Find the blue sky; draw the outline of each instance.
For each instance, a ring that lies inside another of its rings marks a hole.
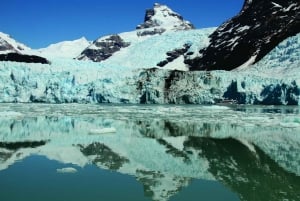
[[[117,0],[1,0],[0,25],[0,31],[7,33],[17,40],[33,48],[39,48],[48,46],[49,44],[67,40],[73,40],[85,36],[87,39],[92,40],[104,35],[134,30],[137,25],[144,21],[145,9],[152,7],[155,2],[167,5],[175,11],[179,13],[186,19],[192,22],[198,28],[217,26],[235,15],[240,11],[244,1],[240,0],[162,0],[129,0],[125,1]]]

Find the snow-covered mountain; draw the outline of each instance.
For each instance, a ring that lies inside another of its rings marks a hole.
[[[257,63],[246,68],[241,67],[231,72],[217,71],[208,72],[202,71],[195,72],[189,71],[189,66],[184,63],[188,57],[190,59],[202,57],[200,51],[209,48],[213,43],[212,38],[221,28],[213,28],[193,30],[170,29],[161,34],[147,35],[138,35],[140,31],[156,28],[150,27],[120,34],[105,36],[95,41],[78,56],[79,60],[68,58],[49,57],[50,65],[1,62],[0,75],[0,102],[11,102],[82,103],[154,103],[166,104],[171,103],[213,104],[231,101],[242,104],[255,104],[300,105],[300,72],[299,68],[300,58],[300,35],[289,37],[282,42]],[[165,6],[155,4],[153,11],[146,14],[146,21],[155,21],[155,16],[159,16],[163,13],[173,13]],[[166,14],[167,19],[171,18],[182,19],[176,14]],[[227,39],[221,40],[225,43],[231,39],[229,34]],[[247,41],[247,37],[241,37],[240,42]],[[54,50],[65,45],[54,45]],[[242,58],[246,54],[236,55],[236,58]],[[242,13],[234,19],[241,19]],[[289,11],[295,11],[293,5]],[[75,45],[74,51],[80,49]],[[293,14],[290,19],[295,19]],[[163,22],[161,26],[166,26]],[[83,40],[83,45],[87,41]]]
[[[30,50],[30,48],[23,44],[18,42],[12,38],[7,34],[0,32],[0,54],[15,53],[23,53],[29,50]]]
[[[12,38],[7,34],[0,32],[0,61],[13,61],[18,62],[33,63],[37,63],[48,64],[49,62],[48,60],[42,57],[36,55],[36,52],[25,45],[19,42],[18,42]]]
[[[149,38],[135,46],[143,48],[151,44],[155,44],[154,52],[150,51],[146,52],[138,51],[134,52],[134,45],[129,59],[119,59],[114,62],[113,58],[100,63],[89,61],[81,61],[70,59],[52,59],[50,65],[1,62],[0,75],[0,102],[33,102],[56,103],[149,103],[166,104],[171,103],[182,104],[186,103],[193,104],[214,104],[230,100],[243,104],[255,104],[300,105],[300,72],[299,68],[300,58],[299,45],[300,34],[285,40],[262,60],[250,68],[233,71],[214,71],[210,72],[200,71],[175,71],[166,67],[182,68],[181,58],[176,59],[171,66],[152,68],[154,64],[166,57],[162,53],[168,48],[172,49],[178,45],[180,46],[188,42],[193,45],[191,47],[197,48],[200,35],[203,41],[208,41],[207,30],[175,32]],[[119,51],[119,58],[126,58],[126,52]],[[162,52],[157,53],[160,48]]]
[[[141,36],[150,35],[161,34],[167,31],[173,31],[186,30],[195,29],[194,25],[190,22],[183,19],[183,17],[179,14],[170,9],[168,6],[155,3],[154,8],[146,10],[145,19],[144,17],[144,22],[136,27],[137,30],[139,30],[138,35]]]
[[[49,58],[47,57],[54,58],[74,58],[78,56],[82,51],[90,45],[90,42],[84,37],[81,38],[76,40],[70,41],[65,41],[54,44],[49,45],[48,47],[36,50],[37,51],[43,56]]]
[[[93,44],[84,50],[77,58],[80,60],[89,60],[97,62],[101,62],[116,55],[114,54],[121,51],[126,51],[129,47],[141,42],[153,36],[165,34],[171,32],[179,31],[188,30],[194,29],[194,26],[189,22],[184,20],[182,16],[175,12],[165,5],[161,5],[156,3],[152,9],[147,9],[145,16],[144,23],[137,26],[136,30],[129,32],[117,34],[101,37],[93,42]],[[146,47],[143,51],[145,52],[150,47]]]
[[[198,55],[194,58],[187,57],[184,62],[190,65],[191,70],[231,70],[239,67],[244,68],[259,61],[280,43],[287,38],[295,35],[300,32],[300,4],[299,0],[275,0],[271,1],[251,0],[246,0],[244,4],[243,8],[239,14],[222,25],[210,36],[210,43],[208,47],[200,50]]]

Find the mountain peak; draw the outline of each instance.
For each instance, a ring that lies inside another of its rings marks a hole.
[[[0,32],[0,52],[1,54],[10,53],[20,53],[26,50],[30,50],[30,48],[23,44],[18,42],[12,38],[11,37],[11,36],[2,32]]]
[[[184,20],[182,16],[171,9],[168,6],[157,3],[155,3],[153,7],[154,8],[148,9],[146,11],[144,22],[136,27],[137,30],[143,29],[154,28],[164,30],[163,32],[169,30],[177,31],[180,30],[185,30],[194,29],[194,25],[192,24],[188,21]]]

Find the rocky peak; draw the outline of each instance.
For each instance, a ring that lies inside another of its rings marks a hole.
[[[130,43],[126,42],[118,35],[109,35],[111,36],[104,37],[97,40],[93,42],[93,44],[84,50],[77,58],[77,59],[82,60],[91,60],[95,62],[100,62],[107,59],[112,56],[115,52],[119,52],[121,48],[129,47]]]
[[[46,59],[42,57],[34,55],[28,55],[30,48],[21,43],[18,42],[12,38],[7,34],[0,32],[0,61],[11,61],[18,62],[33,63],[50,64],[50,62]]]
[[[12,47],[14,46],[12,46],[5,40],[1,38],[0,39],[0,52],[6,51],[4,52],[8,51],[15,52],[16,50]]]
[[[29,48],[23,44],[20,43],[16,41],[7,34],[0,32],[0,54],[13,53],[20,53],[25,50],[29,50],[31,48]]]
[[[137,26],[136,29],[139,30],[153,28],[159,31],[161,33],[160,34],[168,30],[178,31],[179,30],[185,30],[194,29],[194,26],[188,21],[184,20],[182,16],[170,9],[168,6],[155,3],[153,8],[149,9],[146,10],[145,18],[143,23]],[[145,34],[148,35],[150,34]]]
[[[241,11],[238,15],[221,25],[210,37],[210,44],[207,48],[200,50],[200,56],[193,58],[186,58],[185,63],[189,65],[192,70],[231,70],[237,68],[245,68],[252,64],[257,62],[260,60],[281,42],[287,38],[295,35],[300,32],[300,21],[299,17],[300,9],[300,0],[275,0],[271,1],[251,0],[246,0]]]
[[[117,34],[105,36],[100,38],[95,41],[80,54],[76,59],[81,60],[91,60],[95,62],[101,62],[108,59],[112,56],[117,52],[130,46],[138,41],[142,41],[148,37],[156,35],[162,34],[169,31],[176,31],[194,29],[194,26],[189,22],[183,19],[183,17],[177,13],[171,10],[168,6],[155,3],[153,8],[146,10],[145,18],[143,23],[137,26],[135,31],[130,32]]]

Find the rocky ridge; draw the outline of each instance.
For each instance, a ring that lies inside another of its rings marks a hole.
[[[10,61],[19,62],[32,63],[36,63],[49,64],[50,62],[46,59],[42,57],[35,55],[29,55],[28,53],[30,50],[30,48],[21,43],[20,43],[16,41],[8,35],[1,32],[0,33],[0,61]]]
[[[219,27],[210,37],[210,43],[208,47],[200,50],[199,54],[196,58],[186,56],[185,63],[189,65],[191,70],[232,70],[236,68],[245,68],[259,61],[282,41],[287,38],[295,35],[300,32],[300,2],[297,0],[276,0],[272,1],[246,0],[240,13]]]

